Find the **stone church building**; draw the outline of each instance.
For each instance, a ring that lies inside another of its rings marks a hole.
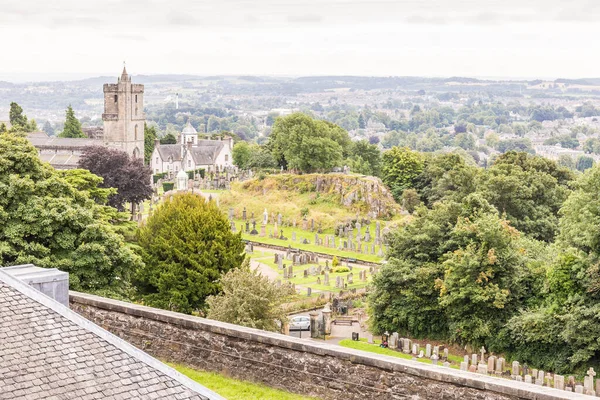
[[[65,138],[51,137],[42,132],[35,132],[28,136],[31,143],[38,149],[40,158],[58,169],[67,169],[76,168],[80,157],[87,146],[104,146],[122,150],[137,158],[144,158],[144,126],[145,122],[144,105],[144,85],[138,84],[132,84],[131,79],[124,66],[121,76],[116,84],[104,84],[103,90],[104,96],[103,130],[96,129],[92,138]]]

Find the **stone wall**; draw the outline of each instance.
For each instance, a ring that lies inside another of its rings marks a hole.
[[[71,292],[70,297],[71,308],[83,316],[156,357],[166,361],[185,364],[195,368],[214,371],[298,393],[315,396],[324,400],[335,399],[355,400],[376,399],[482,399],[490,400],[513,399],[532,399],[541,400],[582,398],[574,393],[475,374],[463,371],[349,349],[316,341],[295,338],[229,324],[79,293]]]

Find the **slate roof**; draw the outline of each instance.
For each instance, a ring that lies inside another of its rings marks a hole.
[[[160,144],[157,148],[162,161],[167,162],[170,156],[174,162],[181,161],[181,144],[172,144],[164,145]]]
[[[224,147],[224,141],[206,140],[199,140],[197,145],[193,146],[191,149],[191,154],[195,164],[198,165],[213,165],[218,155]]]
[[[187,400],[224,399],[87,320],[69,309],[0,270],[0,400],[27,400],[44,399],[48,400],[137,399],[180,399]]]
[[[44,138],[37,135],[31,135],[27,137],[31,143],[36,147],[41,149],[60,148],[78,149],[82,149],[88,146],[103,146],[103,141],[98,139],[78,138],[68,138],[48,137]]]

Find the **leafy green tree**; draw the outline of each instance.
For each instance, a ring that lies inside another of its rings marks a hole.
[[[462,201],[466,196],[476,191],[477,178],[481,171],[473,165],[467,164],[464,157],[457,153],[445,153],[443,154],[435,155],[425,158],[423,171],[415,178],[414,188],[419,192],[421,198],[426,205],[430,206],[437,201],[446,200],[452,200],[458,202]]]
[[[376,145],[371,144],[366,140],[362,140],[353,143],[350,152],[351,155],[349,159],[351,170],[354,172],[366,175],[379,176],[381,171],[381,153],[379,149]]]
[[[406,189],[403,193],[401,199],[401,204],[409,213],[413,213],[416,208],[421,202],[418,194],[415,189]]]
[[[422,172],[424,165],[424,161],[420,153],[415,152],[405,147],[394,147],[383,154],[382,161],[382,180],[390,189],[393,195],[396,199],[400,199],[402,192],[406,189],[412,188],[418,175]]]
[[[342,160],[347,157],[351,144],[350,139],[347,132],[338,126],[327,121],[316,120],[305,114],[296,113],[285,117],[278,118],[275,122],[269,140],[268,147],[279,164],[285,167],[303,172],[325,171],[342,164]]]
[[[518,241],[519,233],[505,221],[501,220],[496,213],[476,214],[470,218],[459,219],[452,233],[453,239],[459,243],[459,249],[448,255],[448,259],[443,264],[445,272],[443,277],[436,282],[440,291],[440,306],[444,308],[451,339],[460,343],[480,345],[500,329],[516,309],[520,296],[519,278],[526,272],[525,261],[521,251],[522,247]]]
[[[139,231],[138,240],[145,266],[139,269],[136,275],[137,288],[145,303],[154,306],[186,313],[206,309],[206,297],[220,293],[222,288],[220,282],[221,275],[240,266],[244,260],[243,245],[240,233],[236,234],[231,232],[229,223],[214,202],[207,202],[203,197],[193,194],[179,194],[161,204]]]
[[[13,101],[10,104],[9,116],[9,120],[12,128],[18,130],[25,131],[28,126],[28,122],[27,117],[23,112],[23,108]]]
[[[558,163],[561,167],[564,167],[572,170],[575,169],[575,163],[570,155],[569,155],[564,154],[559,156]]]
[[[55,133],[54,129],[49,121],[47,120],[44,124],[44,125],[42,129],[44,132],[50,136],[54,136]]]
[[[466,133],[460,133],[455,136],[454,141],[454,145],[458,147],[460,147],[466,150],[473,150],[475,147],[475,141],[474,137],[470,134],[465,132]],[[465,129],[466,131],[466,126]]]
[[[251,158],[254,148],[248,142],[242,141],[235,144],[232,150],[233,163],[237,166],[242,169],[247,169]]]
[[[277,167],[277,163],[275,159],[272,155],[268,150],[261,146],[252,146],[253,150],[247,165],[248,168],[261,169],[272,169]]]
[[[556,162],[541,157],[533,156],[523,153],[509,152],[498,157],[487,173],[482,175],[477,188],[489,202],[497,208],[500,213],[505,214],[510,223],[520,231],[540,240],[553,241],[558,229],[558,213],[562,204],[567,198],[570,192],[568,186],[575,177],[570,170],[558,166]]]
[[[155,144],[155,140],[157,137],[156,126],[149,126],[145,122],[144,127],[144,163],[149,166],[152,154],[154,150]]]
[[[7,128],[5,123],[0,123],[0,134],[3,133],[7,132]]]
[[[66,118],[63,131],[57,136],[64,138],[85,138],[87,137],[82,130],[80,121],[76,117],[72,107],[69,105],[66,111]]]
[[[169,144],[175,144],[177,143],[177,139],[176,136],[171,133],[167,133],[164,137],[160,138],[160,144],[166,145]]]
[[[290,286],[278,286],[267,277],[250,268],[250,260],[246,259],[241,268],[234,269],[229,271],[221,277],[222,293],[214,296],[209,296],[206,301],[209,309],[206,318],[269,331],[279,331],[281,326],[287,321],[287,313],[282,306],[288,297],[294,293]]]
[[[365,129],[366,127],[366,123],[363,114],[359,114],[358,121],[359,129]]]
[[[594,159],[588,156],[579,156],[577,159],[576,164],[576,168],[577,170],[582,172],[593,167],[594,163]]]
[[[0,265],[12,265],[30,263],[46,268],[54,267],[69,272],[71,289],[125,295],[128,286],[130,273],[141,266],[141,261],[110,223],[117,214],[115,210],[98,204],[90,197],[89,193],[96,193],[102,198],[96,186],[98,179],[87,175],[86,190],[73,185],[73,171],[68,178],[39,160],[37,151],[25,138],[5,133],[0,136]]]

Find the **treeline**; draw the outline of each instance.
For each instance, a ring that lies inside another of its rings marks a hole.
[[[600,229],[600,168],[595,167],[578,176],[553,161],[523,153],[509,152],[501,156],[486,170],[469,165],[457,154],[426,155],[397,147],[384,156],[383,179],[414,215],[388,236],[388,262],[375,278],[369,300],[372,327],[376,332],[395,331],[414,337],[436,338],[474,347],[484,345],[491,351],[501,352],[534,366],[558,372],[573,372],[598,363],[600,355]],[[385,162],[385,157],[393,159],[394,163]]]

